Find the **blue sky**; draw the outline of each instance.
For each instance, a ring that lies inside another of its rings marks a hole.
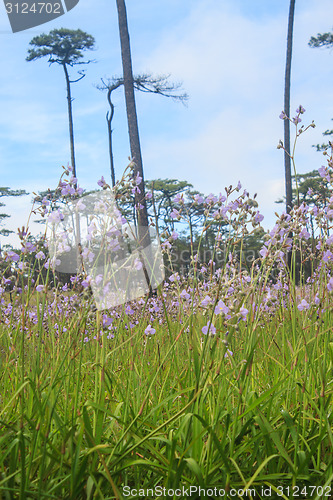
[[[231,184],[241,183],[252,195],[257,191],[259,204],[268,228],[274,224],[274,212],[283,210],[273,202],[284,194],[283,152],[275,147],[283,136],[283,123],[278,117],[283,107],[284,74],[289,0],[140,0],[127,0],[127,5],[134,73],[171,74],[172,81],[181,82],[190,98],[187,107],[155,95],[137,95],[137,107],[145,175],[146,179],[161,178],[175,178],[188,181],[205,194],[218,193]],[[86,78],[72,86],[77,170],[80,185],[87,189],[93,188],[100,177],[110,178],[106,121],[105,115],[108,108],[105,94],[95,88],[100,79],[122,74],[115,0],[81,0],[73,10],[56,20],[24,32],[12,34],[4,6],[0,5],[0,57],[2,64],[0,80],[0,158],[1,186],[25,189],[30,192],[56,187],[61,171],[61,165],[67,165],[70,155],[65,81],[62,68],[56,65],[48,66],[47,61],[25,62],[29,41],[36,35],[58,27],[84,30],[96,38],[96,50],[86,56],[97,61],[87,66]],[[333,4],[331,0],[304,0],[296,3],[292,81],[291,108],[293,112],[300,103],[306,108],[303,124],[315,121],[316,127],[302,137],[297,150],[296,160],[298,172],[306,172],[320,167],[324,159],[310,146],[323,140],[321,133],[332,126],[333,108],[332,66],[333,52],[323,49],[310,49],[307,44],[311,35],[332,30]],[[115,93],[114,145],[117,178],[128,164],[129,148],[123,93],[121,89]],[[12,215],[6,226],[14,229],[27,222],[31,196],[19,199],[5,199],[7,212]],[[11,241],[2,237],[1,244]],[[75,79],[75,69],[70,75]]]

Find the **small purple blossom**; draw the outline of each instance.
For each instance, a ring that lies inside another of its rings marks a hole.
[[[308,302],[304,299],[303,299],[298,306],[297,305],[299,311],[301,311],[309,309],[310,306],[309,306]]]
[[[149,324],[145,330],[145,334],[148,336],[149,335],[154,335],[156,333],[156,329],[155,329],[150,325]]]
[[[202,300],[201,305],[203,307],[207,307],[210,303],[211,305],[212,300],[208,295]]]
[[[306,239],[307,241],[310,237],[310,233],[307,230],[306,228],[303,228],[301,232],[300,233],[300,237]]]
[[[217,316],[218,315],[222,313],[226,315],[229,311],[229,309],[224,303],[222,300],[219,300],[219,301],[215,308],[214,312]]]
[[[170,217],[173,219],[180,219],[180,214],[178,210],[175,209],[174,208],[170,214]]]
[[[136,186],[139,186],[140,185],[142,181],[142,176],[141,178],[138,171],[135,178],[135,182]]]
[[[266,246],[263,246],[259,252],[262,257],[265,258],[267,256],[268,252],[268,250]]]
[[[194,196],[194,200],[195,204],[202,204],[204,202],[204,198],[201,195],[197,194]]]
[[[204,335],[208,335],[209,332],[211,335],[215,335],[216,333],[216,329],[212,323],[210,324],[208,323],[207,325],[202,328],[202,330],[201,330]]]
[[[97,183],[100,187],[104,187],[106,184],[106,182],[103,175],[100,180],[97,181]]]
[[[327,288],[329,292],[332,292],[333,290],[333,277],[331,277],[327,285]]]
[[[20,258],[19,255],[12,251],[9,251],[7,254],[6,260],[12,260],[14,262],[18,262],[19,258]]]
[[[320,166],[322,167],[318,168],[318,172],[322,178],[324,178],[328,181],[330,181],[330,177],[329,172],[328,172],[326,167],[324,166]]]
[[[292,122],[296,125],[302,121],[300,117],[299,116],[295,116],[292,120]]]
[[[244,321],[245,321],[249,312],[248,309],[247,309],[242,306],[240,309],[240,314],[241,314]]]
[[[133,263],[134,268],[138,271],[142,269],[143,267],[142,263],[140,259],[136,258]]]
[[[255,216],[255,222],[257,223],[261,223],[263,221],[264,217],[262,214],[261,215],[259,211],[258,211]]]
[[[302,105],[301,105],[296,109],[296,113],[301,114],[305,113],[305,111],[306,111]]]

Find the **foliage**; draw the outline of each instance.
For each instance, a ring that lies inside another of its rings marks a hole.
[[[42,57],[48,57],[48,61],[51,65],[52,63],[65,64],[71,66],[78,64],[86,64],[91,61],[80,61],[83,57],[83,51],[88,49],[93,50],[95,42],[94,37],[79,29],[75,30],[61,28],[52,30],[51,30],[49,34],[42,34],[35,37],[30,41],[30,45],[34,47],[28,50],[28,55],[26,59],[28,61],[36,60]]]
[[[312,36],[309,42],[309,46],[313,48],[317,48],[321,47],[330,48],[333,46],[333,33],[329,32],[327,33],[317,34],[317,37]]]
[[[232,490],[247,490],[251,496],[264,500],[263,488],[270,488],[273,495],[281,496],[281,491],[303,491],[302,497],[320,499],[327,492],[333,478],[331,401],[332,389],[333,346],[329,334],[332,325],[333,261],[332,254],[333,160],[330,156],[324,175],[331,188],[331,197],[326,207],[302,205],[278,217],[274,228],[266,234],[258,258],[246,267],[241,255],[248,239],[260,232],[261,217],[254,200],[239,186],[226,188],[222,197],[210,195],[201,201],[205,214],[204,228],[198,236],[196,249],[191,248],[190,273],[183,279],[176,271],[159,287],[156,297],[146,297],[103,311],[95,309],[85,276],[71,276],[70,285],[63,286],[54,275],[45,247],[30,242],[28,230],[21,234],[21,255],[9,251],[2,262],[0,317],[0,373],[2,388],[0,395],[0,492],[6,498],[121,499],[128,491],[141,490],[160,488],[172,497],[171,490],[192,488],[190,498],[201,498],[197,488],[221,490],[215,496],[225,497]],[[204,266],[199,255],[206,231],[213,221],[227,224],[228,231],[219,233],[210,265]],[[296,288],[293,268],[297,251],[301,253],[301,262],[318,260],[308,281],[302,279]],[[187,218],[186,199],[179,192],[173,205],[180,217]],[[315,216],[315,250],[310,244],[307,230],[310,215]],[[59,187],[70,201],[69,184],[63,178]],[[171,256],[172,235],[162,245],[167,255]],[[292,250],[291,269],[286,266],[286,255]],[[118,190],[118,202],[124,194],[125,180]],[[225,257],[217,267],[217,255],[225,249]],[[53,207],[44,205],[49,218]]]
[[[84,71],[79,71],[80,77],[75,80],[70,80],[67,66],[71,66],[91,63],[93,61],[80,61],[83,57],[83,51],[88,49],[93,50],[95,41],[93,37],[79,29],[75,30],[61,28],[52,30],[49,34],[43,34],[35,37],[30,41],[30,45],[34,47],[28,51],[27,61],[31,61],[36,60],[42,57],[47,57],[50,64],[56,63],[62,66],[64,72],[66,83],[70,144],[71,160],[71,164],[73,171],[74,177],[76,177],[76,169],[74,140],[74,131],[72,105],[71,84],[80,81],[85,75]]]
[[[169,81],[170,75],[159,75],[155,76],[147,73],[136,75],[133,76],[133,82],[135,90],[146,93],[151,93],[159,95],[184,102],[188,99],[188,95],[184,92],[180,93],[177,91],[181,90],[181,83],[174,83]],[[109,79],[101,79],[103,84],[97,86],[98,89],[104,91],[113,91],[125,84],[123,77],[118,77],[116,76]]]
[[[332,31],[327,33],[317,34],[317,37],[312,36],[310,39],[309,43],[308,43],[311,48],[332,48],[333,46],[333,35]],[[315,147],[316,147],[317,151],[324,151],[329,148],[329,144],[325,143],[321,144],[317,144]],[[329,136],[333,135],[333,130],[327,130],[322,134],[325,136]]]
[[[28,194],[25,190],[12,190],[8,187],[0,187],[0,198],[12,196],[20,196]],[[0,226],[2,225],[5,220],[6,219],[10,217],[8,214],[4,213],[0,213]],[[13,232],[13,231],[4,228],[0,230],[0,235],[4,236],[8,236],[9,234]],[[5,206],[5,204],[1,202],[0,203],[0,208]]]
[[[317,170],[315,170],[302,174],[297,174],[296,176],[292,176],[293,184],[292,195],[293,205],[297,204],[298,196],[300,203],[305,203],[312,206],[316,205],[321,207],[326,206],[331,194],[331,192],[327,184],[322,178]],[[275,203],[283,203],[283,200],[279,199]],[[296,190],[296,179],[298,188]]]

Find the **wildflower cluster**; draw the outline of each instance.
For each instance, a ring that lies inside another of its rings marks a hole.
[[[224,342],[229,358],[237,347],[235,343],[238,330],[249,325],[270,321],[281,312],[281,303],[285,310],[320,317],[331,308],[333,289],[333,158],[326,153],[327,165],[319,168],[319,174],[332,195],[328,198],[310,206],[303,202],[289,212],[278,215],[273,229],[265,233],[263,245],[250,263],[243,263],[242,246],[246,238],[257,234],[263,219],[255,199],[239,183],[235,188],[230,186],[218,195],[210,194],[205,197],[197,193],[179,193],[173,198],[170,218],[174,224],[173,228],[162,233],[162,245],[168,272],[156,295],[132,294],[135,272],[144,276],[143,254],[132,249],[131,257],[124,255],[124,240],[128,246],[132,241],[126,229],[126,208],[140,188],[141,180],[139,176],[133,177],[133,166],[129,168],[114,189],[114,203],[109,198],[110,187],[103,177],[97,183],[103,189],[97,197],[82,197],[83,191],[73,176],[66,180],[71,172],[70,166],[65,170],[56,190],[38,198],[39,208],[34,210],[42,215],[52,227],[64,225],[65,230],[57,233],[61,236],[50,246],[44,236],[37,242],[24,226],[19,232],[21,247],[18,251],[10,250],[3,255],[1,264],[2,272],[0,284],[1,322],[7,326],[9,338],[20,318],[25,317],[24,328],[28,339],[36,333],[36,324],[42,324],[45,335],[55,335],[58,339],[67,332],[73,319],[82,306],[87,313],[82,333],[85,344],[107,338],[110,342],[120,331],[142,334],[144,344],[149,339],[158,341],[160,328],[169,318],[189,336],[194,328],[188,322],[188,317],[195,317],[197,323],[195,327],[202,339],[212,337]],[[65,275],[58,271],[65,271],[66,254],[71,266],[77,255],[71,254],[77,240],[74,222],[71,231],[66,222],[75,220],[75,214],[84,214],[90,202],[86,227],[80,226],[86,245],[80,239],[82,268],[75,266],[75,271]],[[179,233],[188,223],[190,239],[187,272],[183,273],[173,266],[174,251],[179,239]],[[112,281],[120,288],[127,288],[124,298],[116,304],[106,301]],[[210,260],[203,262],[201,250],[206,241],[207,233],[212,235]],[[118,274],[106,274],[105,261],[111,262],[115,255],[118,260]],[[293,122],[297,126],[305,110],[300,106]],[[195,228],[195,246],[193,226],[197,214],[200,223]],[[47,306],[40,310],[40,301],[45,299]],[[152,193],[147,193],[147,199],[152,199]],[[226,257],[222,260],[218,260],[221,253]],[[32,298],[37,291],[37,302]],[[102,268],[98,259],[104,259]],[[290,119],[282,113],[281,118]]]

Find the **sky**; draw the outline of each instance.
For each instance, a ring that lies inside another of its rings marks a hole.
[[[239,180],[252,196],[256,192],[259,208],[265,217],[264,226],[268,228],[274,226],[275,212],[284,208],[274,202],[284,195],[284,153],[276,147],[283,134],[283,121],[278,118],[283,108],[284,81],[289,0],[126,0],[134,73],[170,74],[170,81],[181,83],[189,98],[186,106],[161,96],[137,93],[136,97],[145,179],[174,178],[187,181],[204,194],[223,192],[225,186],[236,185]],[[105,116],[108,109],[106,94],[96,88],[102,79],[122,74],[116,3],[109,0],[80,0],[78,5],[60,18],[35,28],[13,34],[2,1],[0,7],[0,57],[2,69],[0,77],[0,185],[29,192],[27,197],[1,199],[7,204],[3,210],[12,216],[4,226],[13,230],[27,223],[31,207],[32,193],[56,187],[64,165],[68,164],[70,157],[65,79],[62,68],[55,64],[49,66],[46,59],[25,62],[30,40],[35,36],[60,27],[83,30],[95,37],[95,50],[85,52],[86,58],[96,61],[86,66],[86,77],[72,87],[77,174],[80,186],[87,190],[97,188],[97,182],[102,176],[110,180],[107,127]],[[305,126],[314,120],[316,127],[300,137],[296,151],[296,170],[301,173],[319,168],[325,160],[311,145],[323,142],[322,132],[333,127],[332,50],[309,48],[308,43],[311,36],[332,30],[333,4],[331,0],[303,0],[296,3],[292,68],[291,113],[301,104],[306,110],[302,122]],[[114,94],[115,113],[113,131],[116,177],[120,178],[128,163],[130,154],[123,90],[119,89]],[[1,245],[17,242],[13,237],[0,237]],[[30,222],[30,230],[35,233],[41,230],[39,226]],[[73,80],[78,76],[74,67],[69,74]]]

